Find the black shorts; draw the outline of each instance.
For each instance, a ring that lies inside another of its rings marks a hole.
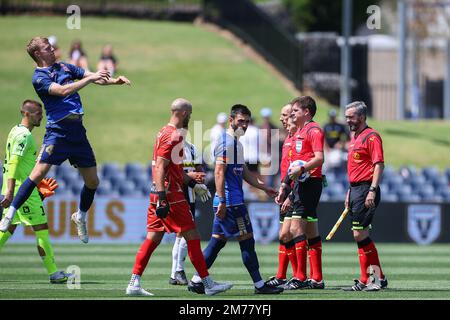
[[[349,204],[350,214],[352,221],[352,230],[362,230],[370,227],[376,208],[381,200],[380,192],[381,194],[379,186],[376,191],[375,202],[375,208],[366,208],[365,203],[366,198],[370,188],[371,184],[370,182],[363,182],[362,184],[356,185],[350,187]]]
[[[310,178],[304,182],[296,181],[293,189],[294,197],[293,201],[292,218],[301,218],[305,219],[309,222],[313,222],[318,221],[317,212],[317,206],[318,206],[322,191],[322,178]]]
[[[281,211],[281,207],[280,206],[279,221],[281,225],[283,223],[285,219],[291,219],[292,217],[292,208],[290,209],[286,212],[282,213]]]

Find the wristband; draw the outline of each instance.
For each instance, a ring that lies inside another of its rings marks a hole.
[[[158,199],[159,201],[163,201],[166,200],[166,192],[164,191],[157,191]]]
[[[191,179],[188,183],[188,185],[189,187],[194,188],[196,184],[198,184],[195,180]]]
[[[220,203],[226,203],[226,198],[225,197],[221,197],[219,196],[218,198]]]

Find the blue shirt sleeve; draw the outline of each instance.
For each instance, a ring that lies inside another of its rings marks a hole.
[[[39,73],[35,73],[34,77],[33,75],[32,83],[37,93],[46,94],[48,94],[49,88],[50,86],[53,82],[48,73],[40,72]]]
[[[69,69],[72,74],[74,79],[78,79],[79,80],[83,78],[85,71],[85,70],[74,65],[66,63],[63,64]]]

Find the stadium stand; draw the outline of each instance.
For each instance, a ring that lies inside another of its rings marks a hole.
[[[421,170],[411,167],[402,167],[397,170],[387,166],[380,186],[383,191],[382,202],[425,202],[450,203],[450,167],[441,173],[436,167],[426,167]],[[126,196],[147,197],[150,191],[151,179],[151,166],[138,163],[129,163],[122,165],[115,163],[105,163],[99,168],[100,184],[98,191],[98,196]],[[76,171],[67,164],[52,168],[48,175],[57,179],[59,187],[56,193],[61,196],[78,196],[82,185],[82,179]],[[346,191],[348,187],[346,172],[342,171],[325,172],[329,186],[323,189],[321,201],[344,201]],[[256,198],[246,187],[245,189],[249,201]],[[2,178],[0,175],[0,184]]]

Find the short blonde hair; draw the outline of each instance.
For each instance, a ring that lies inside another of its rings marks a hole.
[[[34,52],[39,50],[40,48],[40,44],[43,43],[48,42],[48,39],[44,37],[36,37],[32,38],[27,46],[27,51],[28,53],[35,62],[39,62],[34,54]]]

